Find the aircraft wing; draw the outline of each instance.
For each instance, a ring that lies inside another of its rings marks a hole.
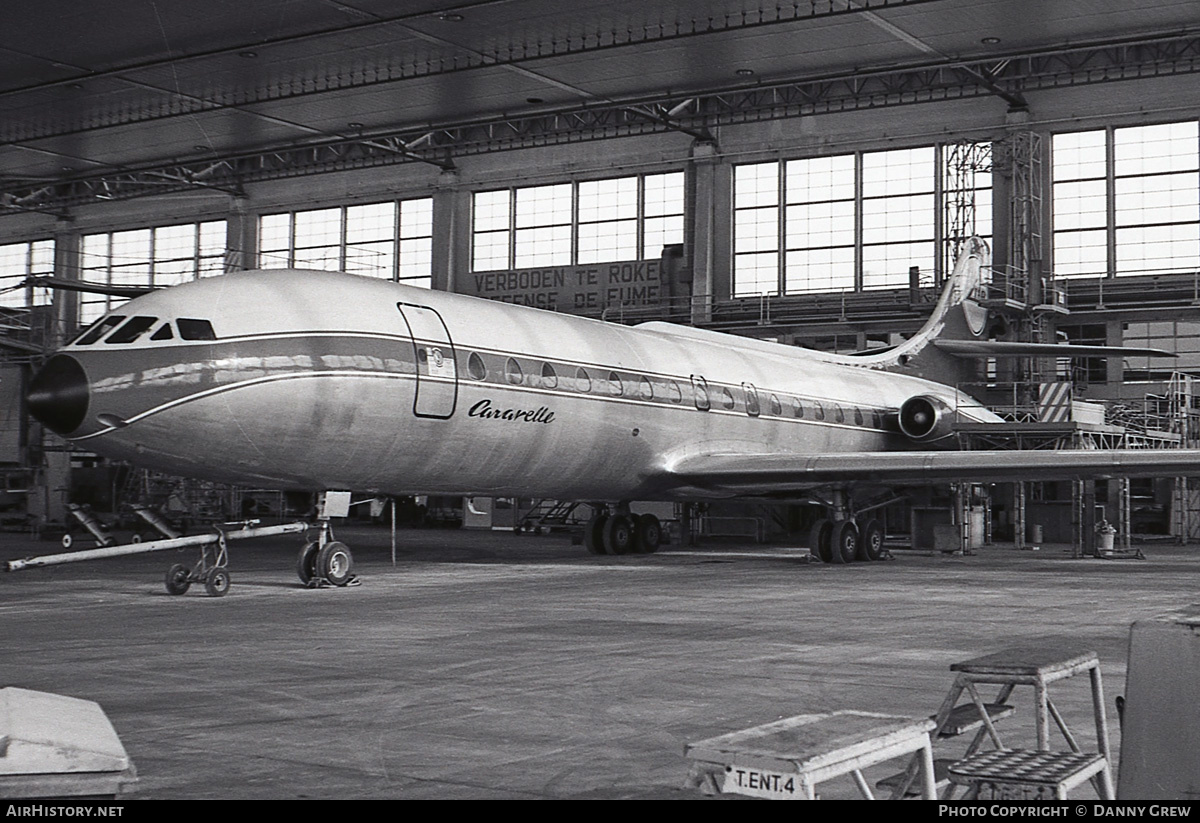
[[[767,495],[784,493],[832,483],[863,483],[875,485],[912,485],[937,482],[1005,482],[1046,480],[1099,479],[1114,477],[1168,477],[1200,475],[1200,449],[1100,449],[1096,450],[1039,450],[860,452],[815,455],[757,454],[723,454],[697,455],[680,459],[669,470],[670,482],[719,494]]]

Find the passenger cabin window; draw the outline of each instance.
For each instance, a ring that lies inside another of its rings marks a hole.
[[[544,363],[542,369],[542,385],[546,388],[555,388],[558,384],[558,377],[556,371],[550,363]]]
[[[125,320],[125,316],[110,316],[102,319],[82,334],[76,342],[76,345],[88,345],[95,342]]]
[[[706,379],[698,375],[692,375],[692,382],[694,394],[695,405],[697,409],[704,411],[708,411],[711,407]]]
[[[653,399],[654,394],[652,385],[648,378],[642,377],[639,383],[639,397],[644,400],[649,400]]]
[[[723,387],[721,391],[721,400],[723,408],[727,410],[731,410],[735,408],[735,401],[731,392],[727,387]]]
[[[761,410],[759,400],[756,389],[753,385],[744,382],[743,387],[745,398],[747,415],[756,416],[760,415]]]
[[[813,400],[814,414],[814,418],[817,420],[825,420],[825,411],[823,405],[819,401]]]
[[[479,354],[472,352],[469,357],[467,367],[468,374],[472,379],[479,380],[485,380],[487,376],[487,368]]]
[[[774,416],[778,416],[782,414],[782,407],[779,399],[775,394],[770,394],[768,400],[769,413]]]
[[[675,381],[671,380],[667,382],[667,391],[670,401],[677,404],[682,401],[682,392],[679,385]]]
[[[863,412],[861,408],[856,407],[854,410],[854,421],[856,425],[860,426],[864,425],[864,417]]]
[[[803,418],[805,413],[804,405],[799,398],[793,398],[793,415],[797,418]]]
[[[211,341],[217,339],[210,321],[203,319],[180,318],[176,321],[180,336],[183,340],[194,341]]]
[[[843,409],[840,405],[835,403],[833,404],[834,416],[836,422],[841,423],[845,422],[845,415]]]
[[[624,394],[624,388],[620,376],[614,371],[610,371],[608,376],[609,392],[612,396],[620,396]]]
[[[521,383],[523,379],[523,372],[518,362],[513,358],[509,357],[506,362],[505,369],[505,376],[507,381],[511,384],[517,385]]]
[[[576,372],[575,378],[577,391],[582,392],[588,392],[591,388],[591,378],[587,371],[583,368],[579,367]]]
[[[110,335],[105,341],[106,344],[127,344],[135,341],[157,322],[159,318],[147,316],[135,316]]]

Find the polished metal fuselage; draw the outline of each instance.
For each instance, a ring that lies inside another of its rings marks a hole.
[[[225,482],[310,490],[349,489],[363,492],[545,497],[592,500],[695,498],[707,492],[670,482],[673,464],[698,454],[814,454],[904,450],[914,447],[894,426],[895,411],[910,397],[929,394],[975,420],[995,419],[976,403],[947,385],[792,347],[746,342],[732,335],[688,336],[656,323],[653,328],[630,327],[338,273],[273,270],[230,274],[152,293],[126,303],[115,313],[170,322],[182,317],[211,319],[216,340],[151,340],[148,334],[130,343],[71,344],[60,352],[80,363],[89,383],[86,416],[66,437],[82,448],[150,468]]]

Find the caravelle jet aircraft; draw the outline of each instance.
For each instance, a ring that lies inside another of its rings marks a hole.
[[[834,562],[879,558],[883,534],[876,520],[855,517],[856,494],[865,487],[966,480],[1056,479],[1103,476],[1173,476],[1200,472],[1200,450],[956,451],[954,422],[998,423],[1000,418],[952,385],[959,358],[1011,355],[1071,356],[1163,351],[993,342],[984,339],[988,314],[977,302],[990,259],[983,241],[968,240],[931,318],[917,335],[892,349],[856,355],[831,354],[658,322],[631,327],[335,272],[283,270],[237,272],[161,290],[131,300],[100,320],[50,358],[30,384],[29,409],[45,425],[80,447],[151,469],[231,483],[297,490],[548,498],[593,501],[599,513],[586,526],[586,545],[596,553],[652,552],[660,543],[661,525],[653,516],[630,514],[630,500],[700,500],[738,496],[794,498],[819,488],[831,514],[814,528],[815,550]],[[318,559],[309,547],[300,562],[301,579],[316,574],[341,583],[348,577],[350,552]]]

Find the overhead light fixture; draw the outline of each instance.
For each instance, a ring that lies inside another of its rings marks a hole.
[[[253,59],[258,56],[257,52],[253,51],[242,51],[238,52],[238,56],[245,59]]]
[[[982,44],[993,45],[998,44],[1001,42],[1000,38],[994,36],[982,37],[980,41]]]
[[[544,98],[536,97],[527,97],[525,102],[532,104],[540,104],[545,102]]]
[[[199,151],[208,151],[209,147],[202,145],[194,145],[194,150]]]
[[[364,124],[360,122],[350,122],[346,124],[349,128],[356,129],[362,129],[364,126]]]
[[[437,14],[438,19],[447,22],[460,22],[464,20],[464,16],[461,14],[450,12]]]
[[[755,71],[748,68],[740,68],[735,71],[737,76],[746,77],[755,76]]]

